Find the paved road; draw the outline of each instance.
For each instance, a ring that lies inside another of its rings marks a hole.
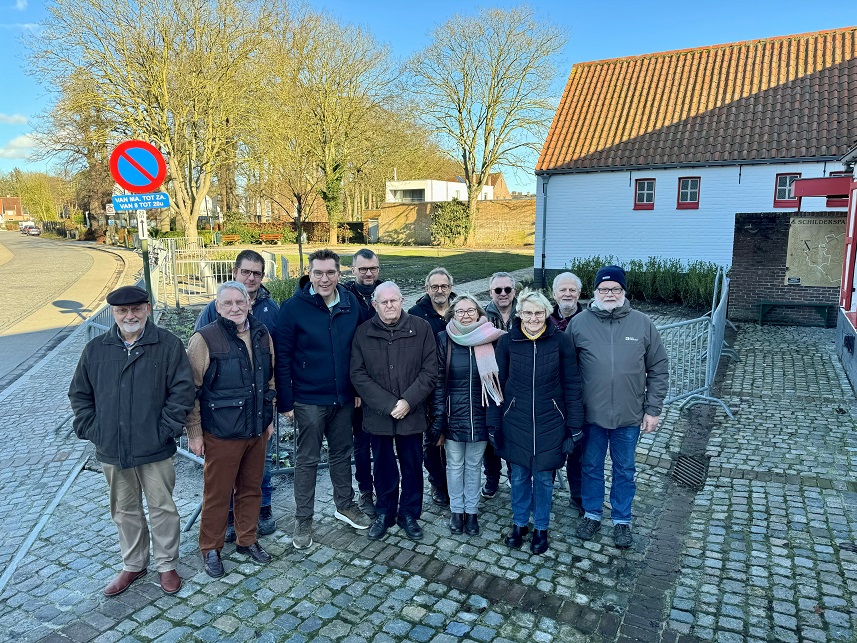
[[[104,296],[117,282],[126,267],[121,255],[97,249],[90,244],[60,242],[36,237],[25,237],[15,232],[3,231],[0,235],[0,298],[5,304],[0,310],[0,391],[13,382],[49,350],[61,341],[102,302]]]
[[[293,509],[291,476],[276,476],[274,506],[280,530],[263,541],[275,559],[266,567],[250,564],[229,545],[223,550],[227,576],[215,581],[203,574],[194,529],[182,536],[180,572],[186,584],[176,596],[163,596],[153,571],[118,598],[106,599],[99,593],[120,566],[115,528],[109,518],[106,485],[88,446],[55,427],[67,411],[65,388],[84,341],[74,334],[24,377],[26,384],[1,393],[0,492],[0,596],[0,639],[19,641],[342,641],[521,642],[646,641],[670,643],[799,641],[854,642],[857,629],[857,553],[857,405],[835,353],[834,330],[759,327],[743,323],[733,344],[742,360],[729,362],[720,390],[736,416],[731,420],[713,406],[681,413],[671,406],[656,434],[643,437],[638,446],[638,495],[635,504],[635,546],[626,552],[613,547],[608,524],[592,542],[582,543],[573,536],[578,519],[569,511],[566,491],[555,491],[549,551],[542,557],[504,547],[501,538],[511,519],[508,487],[480,506],[482,533],[479,537],[451,536],[446,526],[447,512],[426,502],[422,518],[427,538],[415,544],[394,527],[383,541],[373,542],[333,519],[328,473],[319,471],[314,547],[296,552],[291,543]],[[670,464],[678,454],[710,459],[707,482],[698,493],[673,483]],[[200,500],[200,468],[180,459],[176,492],[180,512],[185,519]]]

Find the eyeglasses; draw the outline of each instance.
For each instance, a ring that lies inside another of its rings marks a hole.
[[[450,290],[451,286],[447,284],[442,284],[444,285],[433,285],[429,286],[429,290],[432,292],[445,292],[449,290]]]
[[[375,267],[362,267],[357,269],[358,273],[361,274],[377,273],[380,269],[381,268],[377,266]]]
[[[221,307],[228,310],[234,306],[243,309],[248,307],[248,302],[242,298],[243,299],[232,300],[228,300],[220,301],[219,303]]]
[[[619,287],[613,287],[611,288],[597,288],[596,291],[600,294],[605,295],[609,293],[616,295],[623,293],[623,288]]]
[[[317,270],[313,270],[311,274],[316,279],[320,279],[326,277],[331,280],[337,277],[338,271],[334,270],[324,271]]]
[[[493,288],[493,292],[498,295],[503,294],[507,294],[511,293],[514,289],[513,287],[495,287],[497,288]]]
[[[130,312],[136,316],[140,316],[147,311],[147,304],[139,304],[141,305],[127,306],[117,306],[113,307],[113,312],[121,317],[125,316]]]
[[[401,298],[393,298],[395,299],[383,300],[376,300],[375,303],[379,306],[385,308],[392,307],[401,302]]]
[[[264,276],[264,272],[260,271],[250,270],[241,268],[239,272],[242,276],[246,278],[252,276],[258,279],[260,279]]]
[[[520,315],[522,319],[542,319],[546,317],[546,313],[543,309],[542,311],[521,311]]]
[[[468,308],[466,309],[459,309],[454,312],[455,316],[461,317],[468,316],[475,316],[478,311],[474,308]]]

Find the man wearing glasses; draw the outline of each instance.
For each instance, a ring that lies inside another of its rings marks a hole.
[[[506,272],[495,272],[489,280],[489,295],[491,300],[485,308],[487,319],[498,329],[509,331],[511,323],[515,316],[514,312],[516,301],[516,286],[513,276]]]
[[[244,285],[250,298],[253,317],[264,324],[273,337],[279,311],[279,307],[266,287],[262,284],[265,274],[265,260],[257,251],[247,249],[238,254],[232,272],[232,279]],[[262,492],[262,504],[258,520],[257,533],[261,536],[270,535],[277,529],[272,510],[272,495],[273,489],[271,472],[272,464],[271,457],[273,441],[268,441],[265,465],[261,488]],[[194,332],[198,332],[204,327],[217,320],[216,297],[201,311],[194,328]],[[236,542],[236,533],[234,527],[234,513],[230,505],[225,543]]]
[[[445,268],[437,267],[428,274],[425,281],[425,294],[408,310],[408,314],[424,319],[431,325],[433,338],[446,329],[445,314],[456,295],[452,292],[453,278]],[[442,444],[429,440],[427,432],[424,436],[424,465],[429,477],[432,501],[439,506],[449,506],[449,499],[447,488],[445,455]]]
[[[515,317],[516,295],[516,283],[512,275],[507,272],[495,272],[489,280],[489,295],[491,300],[485,308],[486,318],[497,328],[508,332]],[[488,442],[484,454],[484,463],[485,483],[481,489],[481,495],[487,499],[493,498],[497,493],[502,466],[502,461],[496,454],[493,446]]]
[[[657,430],[663,402],[668,389],[668,359],[657,328],[646,315],[631,308],[625,297],[625,271],[617,266],[604,266],[596,273],[594,297],[588,309],[574,317],[566,332],[571,334],[576,345],[583,388],[586,445],[581,458],[582,480],[581,494],[584,516],[575,533],[581,540],[591,540],[600,529],[605,488],[605,457],[609,446],[612,463],[612,476],[610,498],[614,544],[618,549],[632,546],[631,507],[635,492],[635,449],[641,431],[648,433]]]
[[[353,451],[352,430],[352,411],[359,402],[350,379],[351,346],[356,329],[367,316],[351,293],[339,284],[341,258],[330,249],[321,249],[309,254],[309,276],[301,278],[299,290],[281,306],[275,334],[275,367],[278,411],[294,419],[296,427],[296,446],[294,479],[295,519],[293,546],[297,549],[306,549],[311,545],[317,473],[323,438],[327,437],[329,473],[333,487],[334,517],[358,529],[368,529],[371,521],[359,508],[353,498],[351,459]]]
[[[368,516],[374,519],[375,513],[372,472],[371,467],[371,445],[370,436],[363,429],[363,406],[354,408],[352,424],[353,434],[353,449],[355,465],[355,475],[360,495],[358,506]],[[380,264],[378,256],[370,249],[364,248],[357,251],[352,258],[352,272],[354,280],[343,285],[355,296],[359,305],[371,316],[374,312],[372,305],[372,297],[376,289],[382,282],[378,279],[380,272]]]

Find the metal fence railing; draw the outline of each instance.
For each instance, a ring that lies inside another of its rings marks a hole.
[[[716,277],[711,311],[704,316],[697,319],[657,326],[668,354],[670,371],[669,390],[663,405],[683,401],[680,408],[699,403],[712,403],[720,405],[731,419],[734,415],[724,401],[714,396],[712,392],[721,356],[737,359],[735,351],[728,347],[724,338],[726,325],[730,323],[726,318],[730,280],[721,268]]]

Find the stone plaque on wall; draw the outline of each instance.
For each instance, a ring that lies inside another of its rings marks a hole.
[[[785,285],[830,287],[840,286],[844,252],[845,226],[846,220],[844,216],[809,216],[797,215],[790,218]]]

